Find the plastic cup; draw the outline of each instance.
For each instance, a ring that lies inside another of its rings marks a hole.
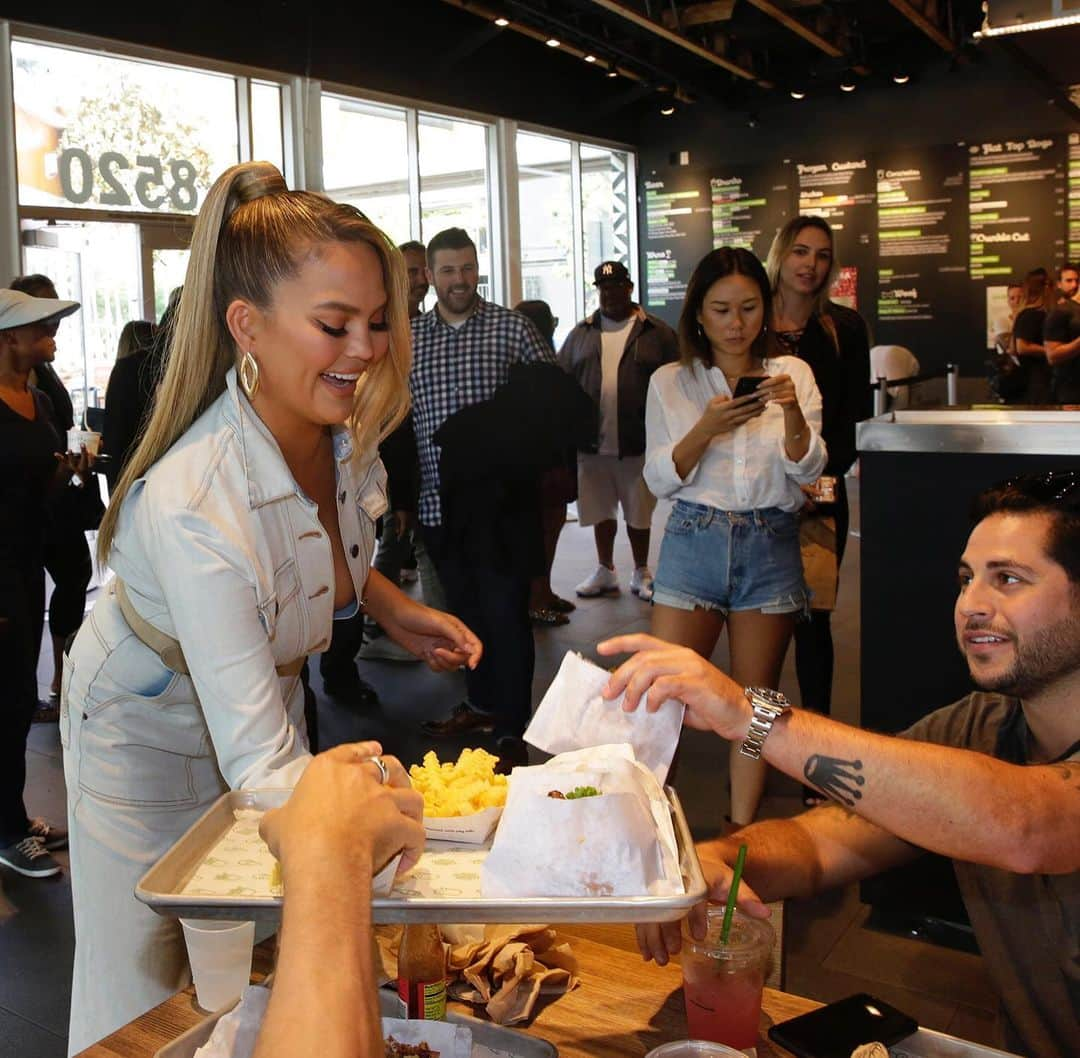
[[[774,942],[774,931],[768,922],[747,917],[737,911],[734,915],[727,944],[720,941],[724,907],[709,907],[707,936],[701,941],[693,939],[685,926],[681,959],[689,1036],[694,1039],[721,1043],[740,1051],[757,1046],[762,993]]]
[[[735,1049],[725,1045],[701,1040],[689,1039],[670,1042],[659,1046],[648,1052],[644,1058],[745,1058],[744,1052]]]
[[[255,925],[254,921],[242,922],[201,919],[181,919],[198,1005],[207,1012],[215,1012],[239,996],[250,981]]]
[[[84,446],[90,454],[95,456],[99,453],[102,434],[94,431],[72,428],[67,431],[67,446],[69,451],[77,453]]]

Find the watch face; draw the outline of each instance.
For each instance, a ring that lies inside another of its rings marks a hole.
[[[768,688],[748,687],[747,691],[752,697],[753,703],[780,709],[788,708],[790,704],[787,698],[781,692]]]

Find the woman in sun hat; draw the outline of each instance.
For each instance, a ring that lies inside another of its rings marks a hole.
[[[42,642],[45,586],[43,546],[57,499],[75,478],[84,485],[91,481],[88,454],[64,454],[65,444],[53,422],[53,410],[48,397],[28,382],[32,369],[54,358],[56,332],[61,320],[79,309],[78,302],[33,297],[17,290],[0,289],[0,864],[29,878],[49,877],[61,870],[49,852],[64,845],[66,833],[42,820],[28,817],[23,799],[27,734],[38,703],[36,665]]]

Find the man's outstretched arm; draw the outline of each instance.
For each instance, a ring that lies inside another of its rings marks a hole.
[[[778,721],[765,742],[763,756],[774,767],[817,788],[841,806],[901,840],[949,856],[1020,873],[1068,873],[1080,869],[1080,764],[1021,766],[1001,762],[985,754],[871,733],[796,708]],[[601,654],[639,651],[614,673],[604,694],[613,698],[626,689],[626,708],[634,708],[646,694],[649,709],[672,697],[687,704],[686,723],[739,743],[746,737],[752,712],[742,688],[694,652],[643,635],[618,637],[600,645]]]

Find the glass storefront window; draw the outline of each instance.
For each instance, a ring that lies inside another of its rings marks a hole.
[[[102,406],[111,368],[115,360],[121,330],[127,321],[141,318],[140,263],[139,228],[137,224],[22,221],[21,228],[25,272],[42,273],[52,278],[60,297],[81,301],[81,311],[63,322],[57,336],[57,354],[53,366],[71,394],[78,420],[87,406]]]
[[[281,87],[275,84],[253,81],[250,86],[251,104],[252,154],[253,160],[269,161],[282,171],[284,158],[281,101]]]
[[[238,160],[235,78],[229,76],[16,40],[12,46],[19,205],[138,211],[195,213],[214,178]]]
[[[576,322],[575,315],[573,242],[573,204],[571,184],[571,142],[518,131],[516,143],[518,169],[522,282],[523,298],[545,300],[558,320],[555,333],[555,342],[557,349]]]
[[[189,249],[153,249],[152,254],[152,265],[154,289],[155,315],[155,322],[160,320],[167,306],[172,291],[184,284],[189,257]]]
[[[591,314],[599,305],[593,277],[596,266],[607,259],[621,261],[631,269],[637,292],[641,289],[631,258],[629,215],[631,204],[628,183],[628,157],[625,153],[583,144],[580,149],[581,162],[582,224],[584,259],[583,285],[586,314]]]
[[[323,155],[323,187],[336,200],[352,204],[359,208],[397,244],[410,239],[410,217],[407,130],[405,110],[376,105],[346,97],[323,94],[321,104]]]
[[[419,118],[419,154],[422,239],[426,244],[437,232],[450,227],[462,227],[476,243],[480,277],[479,292],[486,300],[492,297],[492,259],[490,243],[490,204],[488,162],[488,126],[439,115],[420,113]]]

